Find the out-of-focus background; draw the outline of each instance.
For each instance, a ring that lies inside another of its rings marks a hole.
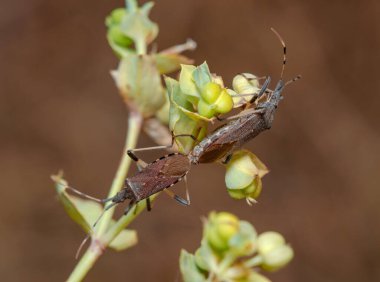
[[[234,201],[226,193],[224,182],[224,167],[213,164],[193,167],[189,179],[192,205],[186,208],[163,196],[158,199],[152,212],[143,214],[131,226],[139,231],[139,245],[120,253],[108,250],[89,274],[87,281],[175,281],[178,276],[178,258],[181,247],[193,252],[201,239],[201,217],[213,210],[228,210],[253,223],[259,231],[276,230],[284,234],[295,250],[295,259],[288,267],[269,277],[275,281],[380,281],[380,225],[379,121],[380,5],[379,1],[304,1],[300,0],[246,1],[161,0],[157,2],[151,16],[160,26],[158,48],[163,49],[192,38],[198,43],[198,50],[189,54],[198,64],[207,59],[212,71],[223,76],[228,85],[237,72],[250,72],[279,78],[282,59],[281,46],[269,27],[275,27],[286,40],[288,51],[287,79],[301,73],[304,78],[286,89],[272,129],[257,138],[247,146],[267,164],[271,171],[264,179],[264,190],[257,205],[250,207],[243,201]],[[105,196],[120,159],[126,127],[126,111],[108,72],[118,65],[105,39],[104,17],[113,9],[123,5],[123,1],[59,1],[26,0],[2,2],[0,10],[0,195],[0,272],[2,281],[64,281],[76,263],[74,254],[85,234],[67,216],[56,199],[54,187],[49,175],[63,168],[70,183],[85,192],[101,197]],[[139,147],[154,145],[144,134],[139,141]],[[148,153],[142,156],[147,161],[155,159],[157,155]],[[185,187],[180,184],[174,188],[181,194]]]

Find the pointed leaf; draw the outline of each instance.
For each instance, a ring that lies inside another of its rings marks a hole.
[[[52,176],[52,178],[56,184],[56,190],[58,194],[58,197],[63,206],[66,212],[70,217],[74,221],[82,227],[86,233],[91,232],[93,223],[102,211],[102,206],[99,204],[89,200],[85,200],[78,197],[72,196],[66,192],[67,182],[63,179],[61,175],[55,175],[57,176]]]
[[[213,81],[212,80],[212,76],[210,72],[209,68],[206,62],[204,62],[204,63],[197,67],[193,72],[192,76],[195,83],[198,88],[199,91],[202,91],[203,86],[209,82]]]
[[[138,242],[137,232],[134,230],[130,230],[126,229],[119,233],[119,234],[109,245],[109,247],[117,251],[121,251],[131,247],[137,244]]]
[[[192,65],[188,65],[182,64],[181,67],[179,82],[181,90],[184,94],[197,97],[198,98],[200,97],[200,93],[199,93],[193,78],[193,74],[196,69],[196,67]]]

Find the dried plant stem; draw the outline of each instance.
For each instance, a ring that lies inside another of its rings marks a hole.
[[[103,240],[102,235],[106,232],[114,212],[113,208],[107,212],[99,223],[99,227],[96,232],[92,237],[92,241],[90,246],[82,257],[69,277],[67,281],[74,282],[82,281],[88,272],[92,267],[108,245],[143,209],[143,204],[141,204],[141,208],[139,207],[137,212],[134,214],[132,210],[126,217],[130,218],[127,223],[123,224],[124,228],[120,228],[114,231],[112,237],[107,236],[108,240]],[[131,160],[126,153],[126,150],[135,148],[141,129],[143,119],[139,113],[131,110],[129,117],[127,134],[122,158],[109,192],[109,196],[115,195],[122,187],[130,166]],[[119,223],[123,218],[122,216],[117,225],[120,227]]]

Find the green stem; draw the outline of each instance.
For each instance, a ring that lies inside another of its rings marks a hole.
[[[105,213],[102,219],[99,223],[99,227],[94,235],[90,246],[86,251],[67,280],[69,282],[75,282],[82,281],[83,279],[103,252],[103,251],[109,244],[101,244],[98,239],[107,229],[114,213],[114,208]],[[131,110],[128,122],[128,127],[125,145],[123,152],[123,156],[110,189],[109,196],[114,196],[122,187],[130,166],[131,160],[126,153],[126,150],[135,148],[141,128],[142,122],[142,118],[139,113]]]
[[[142,201],[137,204],[139,205],[134,205],[128,213],[128,214],[120,218],[107,232],[101,239],[102,244],[105,246],[109,245],[115,237],[129,225],[140,213],[146,209],[146,201]],[[153,202],[160,193],[158,193],[151,196],[150,197],[150,201]]]
[[[96,248],[91,245],[84,254],[79,262],[76,266],[74,270],[70,275],[70,276],[67,280],[67,282],[75,282],[82,281],[88,272],[90,270],[102,253],[102,249],[98,247]]]
[[[141,115],[137,112],[131,111],[128,121],[128,128],[125,145],[124,146],[122,159],[113,181],[109,192],[107,197],[111,197],[120,191],[123,186],[126,177],[132,160],[125,152],[129,149],[135,149],[136,145],[141,128],[142,120]],[[105,213],[98,225],[98,228],[94,236],[98,238],[106,231],[113,216],[114,212],[114,208],[112,208],[106,213]]]

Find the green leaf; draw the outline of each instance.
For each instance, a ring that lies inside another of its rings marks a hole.
[[[95,221],[102,211],[103,207],[99,204],[89,200],[85,200],[78,197],[72,196],[67,193],[66,190],[68,183],[63,179],[61,174],[57,174],[59,175],[51,176],[56,185],[56,189],[58,196],[59,200],[62,204],[66,212],[70,217],[74,221],[79,225],[80,225],[85,232],[88,233],[92,232],[92,225]]]
[[[202,91],[203,86],[212,81],[212,76],[210,72],[209,68],[206,62],[204,62],[204,63],[197,67],[193,72],[192,76],[195,83],[198,88],[199,91]]]
[[[206,278],[205,277],[196,265],[194,255],[191,254],[184,250],[181,250],[180,261],[180,268],[182,276],[184,282],[206,282]]]
[[[126,229],[121,232],[118,235],[109,245],[109,247],[117,251],[121,251],[131,247],[137,244],[138,242],[137,232],[134,230],[130,230]],[[112,224],[115,224],[115,221],[112,221]]]
[[[208,120],[195,113],[191,111],[193,107],[181,90],[178,81],[171,78],[166,77],[165,80],[167,87],[168,94],[170,103],[169,118],[169,127],[172,132],[176,135],[186,134],[187,135],[192,135],[198,139],[198,140],[202,140],[206,133],[207,129],[207,122]],[[177,145],[180,152],[187,154],[191,150],[195,144],[195,142],[192,138],[188,137],[180,137],[175,139]]]
[[[198,98],[200,97],[200,93],[199,93],[193,78],[193,74],[196,69],[196,67],[192,65],[188,65],[182,64],[181,67],[179,82],[181,90],[184,94],[197,97]]]

